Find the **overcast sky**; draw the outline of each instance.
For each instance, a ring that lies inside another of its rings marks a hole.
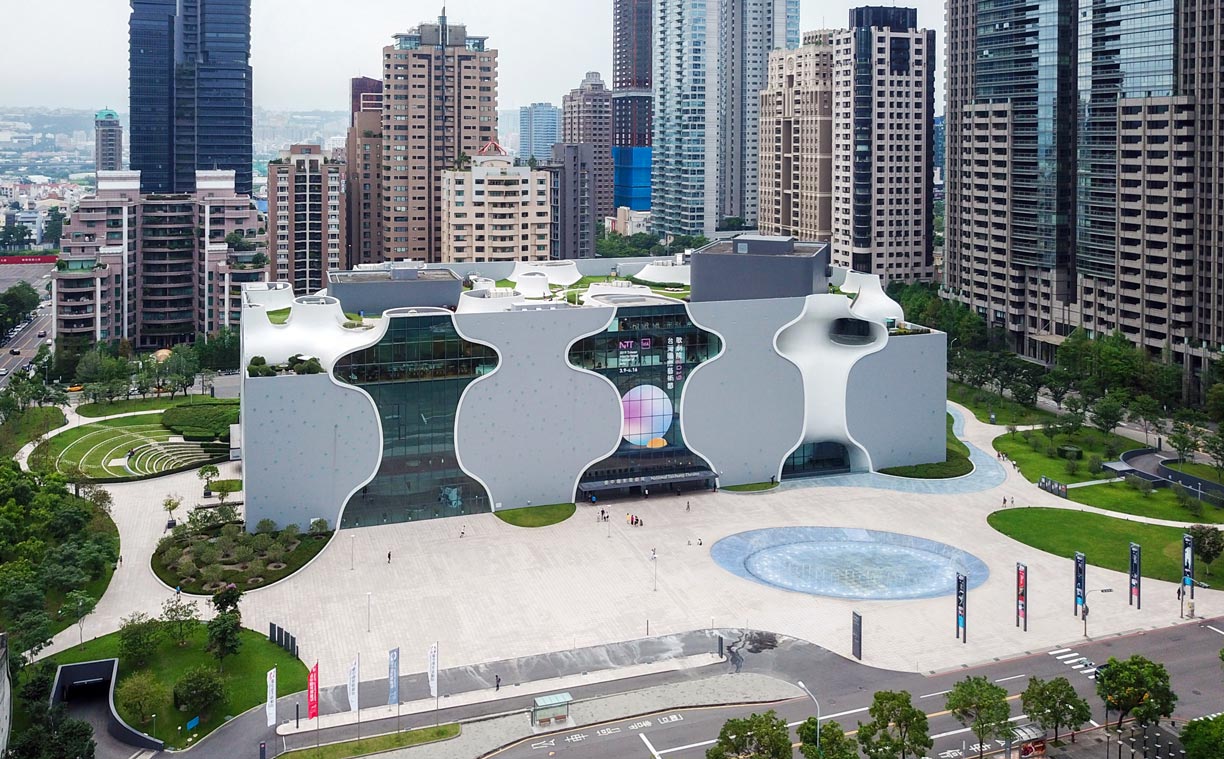
[[[346,110],[348,79],[358,75],[381,77],[380,51],[395,33],[437,17],[442,0],[429,3],[404,0],[253,0],[252,58],[255,106],[277,110]],[[57,106],[91,109],[107,106],[127,112],[128,0],[7,0],[1,17],[8,32],[0,49],[0,104],[14,106]],[[562,94],[580,83],[585,71],[599,71],[610,81],[612,0],[450,0],[448,11],[453,22],[465,23],[472,34],[489,36],[491,46],[499,49],[499,107],[515,107],[538,101],[560,102]],[[802,0],[801,29],[846,26],[848,7],[862,4],[841,0]],[[943,3],[939,0],[918,0],[919,25],[937,30],[937,113],[942,113],[943,43]]]

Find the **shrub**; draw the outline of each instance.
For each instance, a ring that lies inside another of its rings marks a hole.
[[[265,567],[263,562],[257,559],[254,559],[249,562],[247,570],[247,574],[252,577],[264,577]]]
[[[188,671],[175,683],[173,691],[175,705],[181,708],[185,707],[188,713],[206,715],[211,707],[224,700],[225,696],[224,684],[219,674],[210,667],[200,665]]]
[[[1065,469],[1068,475],[1074,476],[1079,472],[1080,466],[1080,462],[1078,459],[1070,458],[1065,461]]]
[[[190,429],[196,430],[208,435],[208,440],[212,440],[229,431],[229,425],[237,423],[239,415],[239,405],[227,403],[209,403],[205,402],[171,407],[162,414],[161,421],[163,425],[178,433],[186,435],[185,430]]]
[[[269,561],[277,563],[282,562],[286,554],[286,550],[284,546],[274,542],[266,550],[266,554]]]
[[[1174,483],[1172,486],[1173,493],[1179,505],[1185,508],[1192,499],[1188,489],[1182,483]]]
[[[201,575],[205,582],[209,584],[214,584],[220,582],[225,572],[219,564],[210,564],[202,570]]]
[[[1186,510],[1193,516],[1197,518],[1203,515],[1204,509],[1202,501],[1196,498],[1191,498],[1185,505]]]
[[[232,556],[237,545],[236,539],[226,536],[221,536],[215,541],[214,545],[220,553],[222,557]]]
[[[319,534],[327,532],[328,528],[328,523],[326,519],[319,518],[311,521],[309,528],[309,532],[313,534]]]
[[[220,550],[213,543],[205,542],[192,549],[192,552],[197,562],[203,565],[215,564],[220,559]]]
[[[1128,475],[1126,479],[1128,483],[1138,492],[1145,497],[1149,496],[1153,489],[1153,484],[1149,481],[1135,475]]]
[[[137,612],[121,620],[119,632],[119,657],[137,666],[143,666],[155,652],[160,628],[160,621],[145,614]]]
[[[159,554],[164,565],[168,567],[176,564],[182,557],[184,552],[182,548],[176,545],[171,545],[162,550]]]
[[[240,564],[244,564],[249,562],[254,558],[255,552],[253,548],[249,544],[243,543],[238,543],[233,550],[233,555],[234,561]]]
[[[178,562],[176,569],[180,577],[185,578],[193,578],[198,576],[199,570],[194,561],[190,558],[186,558]]]
[[[116,701],[126,710],[136,714],[142,724],[147,722],[157,704],[163,702],[166,696],[166,689],[152,673],[139,671],[130,674],[123,678],[116,689],[115,694]]]
[[[1116,444],[1112,441],[1110,441],[1104,446],[1104,451],[1106,458],[1113,460],[1118,457],[1118,452]]]
[[[1103,470],[1103,464],[1101,456],[1096,454],[1090,454],[1088,461],[1088,471],[1093,474],[1100,474]]]
[[[1033,436],[1033,431],[1030,429],[1024,429],[1020,434],[1022,438],[1026,443],[1030,443]]]
[[[224,525],[221,530],[221,535],[222,535],[233,540],[238,540],[243,531],[238,524],[229,523]]]
[[[283,545],[289,545],[297,539],[301,531],[297,524],[289,524],[282,528],[278,536]]]
[[[249,543],[254,550],[261,553],[267,551],[269,547],[273,544],[274,539],[271,535],[264,533],[254,535],[251,539]]]
[[[275,521],[271,519],[266,518],[259,521],[256,525],[255,532],[258,534],[269,533],[273,533],[277,531],[277,525]]]

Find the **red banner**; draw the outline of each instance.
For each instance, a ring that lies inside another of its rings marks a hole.
[[[58,257],[55,253],[48,255],[36,255],[6,256],[0,255],[0,265],[9,264],[52,264],[57,262]]]
[[[313,719],[318,717],[319,711],[319,701],[318,662],[309,672],[307,693],[308,703],[308,719]]]

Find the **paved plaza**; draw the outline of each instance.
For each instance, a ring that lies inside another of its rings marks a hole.
[[[406,673],[425,669],[427,647],[439,640],[442,669],[712,627],[752,627],[800,638],[850,656],[852,610],[863,615],[863,662],[882,668],[920,672],[939,671],[1082,640],[1083,624],[1072,612],[1073,564],[1010,540],[987,525],[986,516],[1014,496],[1016,506],[1080,507],[1041,491],[987,453],[976,458],[996,467],[947,483],[947,492],[901,492],[871,485],[897,479],[866,475],[864,486],[788,483],[786,487],[756,494],[706,493],[611,503],[612,520],[601,524],[590,505],[562,524],[540,529],[516,529],[491,514],[341,531],[313,563],[285,582],[248,593],[243,603],[244,624],[258,631],[275,622],[297,636],[303,662],[319,661],[322,685],[343,683],[348,663],[359,653],[371,680],[385,667],[387,649],[401,647]],[[954,600],[949,596],[913,600],[869,601],[818,597],[767,586],[728,572],[711,560],[710,549],[719,539],[748,530],[793,526],[839,527],[889,531],[944,542],[973,554],[987,564],[991,575],[968,595],[968,644],[954,638]],[[174,491],[191,503],[201,490],[193,472],[111,487],[125,561],[95,613],[84,624],[87,638],[117,629],[121,617],[140,610],[154,615],[171,592],[152,575],[147,559],[164,530],[163,497]],[[1178,624],[1176,585],[1147,580],[1143,611],[1127,607],[1125,574],[1089,567],[1088,588],[1120,591],[1092,597],[1091,637]],[[1014,568],[1017,561],[1029,565],[1029,632],[1014,624]],[[963,438],[984,451],[1003,428],[981,424],[965,413]],[[1198,591],[1199,616],[1220,614],[1224,601],[1219,591]],[[77,631],[62,632],[48,653],[76,643]],[[624,512],[640,515],[645,526],[627,526]],[[222,477],[238,476],[238,464],[225,464]]]

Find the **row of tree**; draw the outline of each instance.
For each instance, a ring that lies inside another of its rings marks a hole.
[[[603,258],[636,257],[674,255],[689,249],[697,249],[708,244],[709,240],[703,236],[688,236],[680,235],[674,236],[666,246],[658,236],[647,233],[640,233],[629,236],[612,233],[600,237],[596,242],[596,255]]]
[[[0,333],[6,334],[14,327],[26,319],[39,307],[40,297],[37,291],[27,282],[21,281],[0,293]]]
[[[867,722],[858,722],[856,739],[851,739],[836,721],[819,723],[811,717],[798,727],[801,754],[808,759],[860,759],[860,753],[868,759],[903,759],[923,757],[933,746],[927,715],[915,706],[907,691],[882,691],[874,694]],[[1121,661],[1112,658],[1101,669],[1096,681],[1097,694],[1121,722],[1130,717],[1144,726],[1170,716],[1177,701],[1164,666],[1137,655]],[[983,757],[988,742],[1015,737],[1007,690],[980,675],[957,682],[947,694],[945,709],[976,736],[978,756]],[[792,745],[786,721],[772,711],[726,721],[714,746],[707,750],[707,759],[789,759],[792,755]],[[1077,730],[1092,718],[1089,705],[1064,676],[1047,681],[1032,677],[1020,698],[1025,715],[1042,728],[1053,732],[1056,742],[1062,730]],[[1208,759],[1208,755],[1187,754],[1187,759]]]
[[[83,385],[86,380],[81,375],[80,363],[91,357],[85,371],[90,375],[98,373],[98,364],[102,358],[120,359],[137,364],[147,364],[149,356],[139,356],[131,344],[125,340],[103,343],[79,343],[62,339],[57,341],[53,373],[57,377],[66,380],[74,378]],[[187,366],[194,366],[196,372],[214,372],[235,371],[239,368],[240,345],[240,335],[237,329],[225,327],[210,335],[197,334],[194,343],[175,346],[172,351],[182,357],[189,357]],[[184,367],[173,365],[158,375],[175,374],[185,376]],[[138,372],[139,366],[131,368],[130,375],[135,376]],[[113,369],[112,374],[122,373]]]

